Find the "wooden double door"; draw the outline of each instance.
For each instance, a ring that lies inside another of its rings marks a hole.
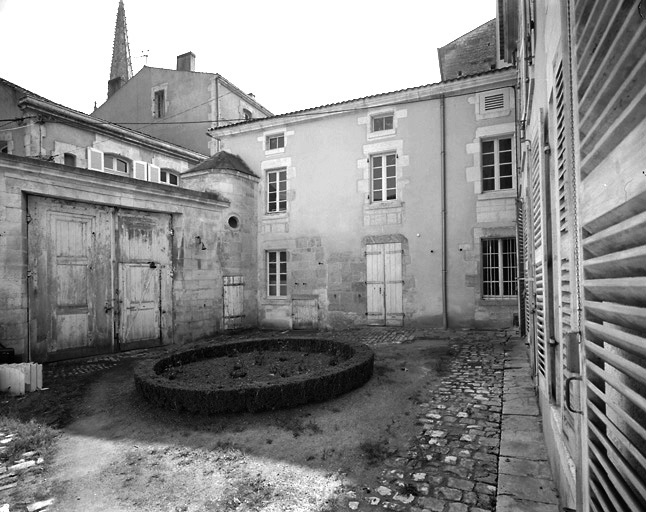
[[[403,283],[402,260],[402,245],[399,241],[394,243],[374,244],[366,244],[366,253],[367,319],[369,325],[386,325],[399,326],[403,325],[404,314],[403,309]]]
[[[36,361],[49,361],[159,345],[169,334],[169,323],[163,319],[170,313],[171,299],[170,215],[117,209],[118,208],[33,196],[28,197],[29,357]]]

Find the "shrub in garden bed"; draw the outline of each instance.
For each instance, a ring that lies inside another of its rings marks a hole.
[[[175,352],[159,360],[141,363],[136,369],[134,376],[136,388],[151,403],[174,410],[206,414],[225,412],[258,411],[292,407],[312,402],[324,401],[359,387],[369,380],[373,373],[374,354],[368,346],[323,339],[290,339],[274,339],[236,340],[199,346]],[[260,375],[254,379],[249,375]]]

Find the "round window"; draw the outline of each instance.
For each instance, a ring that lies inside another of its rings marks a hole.
[[[233,229],[238,229],[240,225],[240,221],[239,221],[238,217],[234,216],[230,216],[232,217],[229,217],[228,222],[229,227]]]

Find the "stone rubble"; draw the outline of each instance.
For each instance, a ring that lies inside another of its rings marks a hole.
[[[0,512],[47,512],[49,506],[53,504],[54,499],[43,500],[32,503],[24,504],[15,504],[12,498],[13,490],[18,488],[18,485],[27,478],[35,471],[41,471],[45,462],[38,452],[34,451],[29,451],[21,454],[19,459],[10,464],[0,462]],[[7,448],[14,439],[18,433],[8,433],[0,431],[0,445]]]

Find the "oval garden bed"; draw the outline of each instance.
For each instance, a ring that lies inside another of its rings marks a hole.
[[[224,412],[258,411],[292,407],[312,402],[324,401],[359,387],[369,380],[373,373],[374,353],[367,346],[322,339],[256,339],[241,341],[234,340],[210,345],[203,345],[174,353],[161,359],[142,363],[135,371],[135,384],[140,393],[149,401],[159,406],[179,411],[209,414]]]

